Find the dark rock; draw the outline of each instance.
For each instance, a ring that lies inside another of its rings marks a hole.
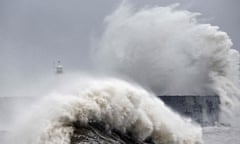
[[[144,142],[138,140],[129,132],[123,133],[120,131],[116,129],[112,129],[110,130],[106,129],[106,124],[102,122],[93,122],[89,123],[86,125],[81,125],[80,122],[74,122],[72,125],[74,129],[74,132],[72,136],[71,134],[71,144],[154,144],[151,139],[152,138],[149,138]]]

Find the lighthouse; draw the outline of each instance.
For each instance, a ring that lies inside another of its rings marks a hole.
[[[63,72],[63,66],[61,65],[61,61],[58,61],[56,67],[56,74],[62,74]]]

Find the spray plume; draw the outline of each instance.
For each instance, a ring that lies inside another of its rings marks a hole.
[[[229,107],[233,107],[239,99],[239,53],[235,50],[231,48],[232,44],[231,40],[225,32],[219,31],[219,27],[208,24],[200,24],[197,20],[198,13],[193,13],[186,10],[178,10],[176,4],[168,7],[156,7],[137,10],[133,8],[128,3],[123,3],[116,11],[105,19],[106,29],[100,41],[100,48],[97,49],[97,64],[102,71],[125,76],[150,89],[158,95],[220,95],[223,108],[227,111]]]

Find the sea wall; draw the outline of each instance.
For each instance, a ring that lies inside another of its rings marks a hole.
[[[217,123],[219,120],[220,104],[220,100],[219,96],[159,96],[159,98],[163,100],[165,103],[167,105],[180,114],[191,118],[203,126],[213,125]]]

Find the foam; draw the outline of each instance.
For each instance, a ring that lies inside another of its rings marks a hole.
[[[83,125],[87,125],[88,122],[95,121],[102,121],[109,125],[109,129],[118,129],[124,133],[129,131],[135,135],[138,139],[143,140],[151,136],[156,143],[172,144],[170,143],[189,144],[194,144],[201,143],[201,139],[202,135],[200,126],[193,123],[177,114],[168,108],[163,102],[156,98],[154,94],[148,92],[139,86],[134,85],[121,80],[109,78],[103,79],[89,78],[89,80],[80,79],[73,81],[74,85],[70,83],[66,83],[64,92],[62,90],[56,90],[47,96],[32,113],[32,115],[18,128],[15,137],[11,136],[13,143],[26,144],[34,143],[35,144],[51,144],[55,143],[70,144],[70,137],[73,133],[73,128],[69,124],[77,121]],[[86,82],[88,86],[81,87]],[[78,85],[76,81],[80,82]]]

